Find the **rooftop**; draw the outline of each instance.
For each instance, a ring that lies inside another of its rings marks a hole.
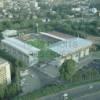
[[[64,34],[65,33],[55,32],[56,31],[52,32],[44,33],[46,32],[40,32],[40,34],[50,37],[54,38],[59,40],[66,41],[66,39],[69,39],[74,37],[72,35]]]
[[[37,48],[30,45],[19,40],[15,38],[6,38],[1,41],[17,49],[23,53],[26,53],[24,54],[28,55],[32,53],[34,53],[39,51],[41,50]]]
[[[17,33],[17,30],[6,30],[1,33],[5,34],[12,33]]]
[[[65,41],[61,41],[54,44],[50,46],[50,49],[55,52],[63,56],[76,52],[81,49],[88,47],[92,45],[92,42],[88,40],[80,38],[70,38],[72,39],[68,39]]]

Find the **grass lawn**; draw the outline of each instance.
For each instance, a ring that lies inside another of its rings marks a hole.
[[[39,53],[39,58],[40,62],[43,61],[47,61],[51,60],[56,57],[58,56],[58,54],[48,49],[46,50],[41,50]]]
[[[40,63],[42,61],[48,61],[58,56],[58,54],[48,49],[49,43],[43,40],[39,39],[31,39],[33,40],[28,40],[27,43],[40,49],[42,50],[39,52],[39,59]]]
[[[42,49],[48,47],[49,43],[46,42],[46,41],[39,39],[31,39],[33,40],[28,40],[27,43],[40,49]]]

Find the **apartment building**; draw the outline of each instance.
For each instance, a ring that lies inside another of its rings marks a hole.
[[[6,60],[0,58],[0,84],[10,84],[11,82],[11,78],[10,65]]]

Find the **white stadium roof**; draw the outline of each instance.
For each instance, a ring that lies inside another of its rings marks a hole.
[[[55,52],[63,56],[65,56],[72,53],[79,51],[81,49],[88,47],[92,45],[92,41],[86,40],[87,39],[77,38],[70,38],[72,39],[68,39],[65,41],[61,41],[54,44],[50,46],[50,49]]]
[[[30,45],[19,40],[15,38],[6,38],[2,40],[2,42],[7,44],[16,49],[22,52],[22,53],[26,53],[24,54],[28,55],[32,53],[34,53],[39,51],[41,50],[37,48]]]
[[[6,30],[2,32],[3,36],[8,36],[17,35],[17,30]]]

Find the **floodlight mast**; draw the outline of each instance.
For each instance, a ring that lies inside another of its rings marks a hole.
[[[40,24],[36,23],[36,32],[39,33],[39,28],[38,30],[39,25]]]

